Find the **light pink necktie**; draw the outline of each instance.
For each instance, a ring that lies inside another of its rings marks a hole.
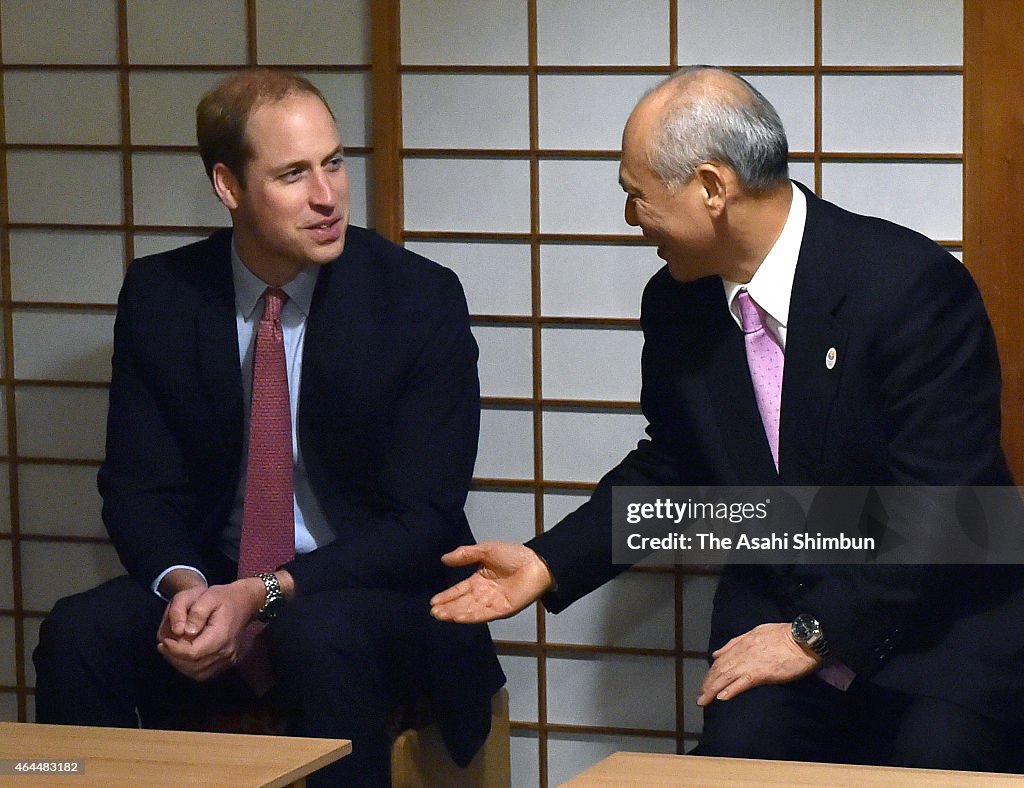
[[[746,290],[740,290],[737,296],[739,303],[749,369],[759,411],[775,464],[778,470],[778,449],[781,397],[784,363],[784,353],[776,338],[765,326],[764,312],[749,295]],[[816,672],[820,679],[843,691],[847,690],[856,675],[842,662],[827,660]]]
[[[286,363],[280,314],[288,295],[278,288],[268,288],[264,294],[265,307],[255,340],[248,454],[246,468],[246,483],[239,557],[238,578],[274,571],[294,556],[294,537],[292,427]],[[254,643],[265,625],[253,621],[244,632],[240,649],[240,672],[258,693],[266,692],[272,682],[265,644]]]
[[[740,290],[737,296],[739,304],[749,370],[754,389],[757,404],[776,468],[779,461],[778,449],[781,397],[784,363],[784,354],[778,341],[772,333],[766,329],[763,311],[749,295],[746,290]]]

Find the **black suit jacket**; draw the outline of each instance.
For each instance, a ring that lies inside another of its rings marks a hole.
[[[556,612],[624,569],[611,563],[611,490],[618,485],[1012,485],[1000,444],[1000,372],[993,334],[980,296],[965,266],[925,237],[883,220],[851,214],[807,192],[807,218],[793,284],[782,395],[778,473],[774,466],[749,377],[742,334],[730,315],[719,277],[679,284],[662,268],[644,290],[641,321],[644,333],[642,402],[650,436],[602,480],[590,501],[551,530],[529,543],[551,566],[558,588],[544,602]],[[948,699],[998,718],[1019,720],[1024,702],[1024,574],[1016,567],[882,566],[728,566],[720,582],[712,620],[711,650],[762,622],[790,620],[798,612],[811,612],[821,621],[833,651],[863,679],[904,691]],[[837,365],[829,370],[824,360],[829,347],[837,349]]]
[[[297,435],[313,489],[337,539],[286,564],[301,594],[350,588],[395,588],[428,596],[464,576],[441,565],[441,554],[473,539],[463,510],[475,460],[479,423],[478,356],[461,287],[455,274],[362,228],[349,227],[342,257],[320,269],[306,326]],[[99,476],[105,525],[129,574],[148,586],[162,570],[177,563],[196,567],[217,578],[224,563],[217,542],[229,514],[242,463],[243,402],[230,255],[231,232],[223,230],[198,243],[133,262],[124,280],[116,323],[106,454]],[[504,681],[486,628],[447,626],[423,650],[432,672],[432,696],[456,759],[466,761],[487,732],[490,696]]]

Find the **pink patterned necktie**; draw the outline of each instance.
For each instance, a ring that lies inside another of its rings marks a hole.
[[[739,303],[749,370],[759,411],[775,464],[778,470],[778,447],[781,397],[784,363],[784,354],[778,341],[765,325],[765,313],[748,294],[747,290],[740,290],[737,296]],[[842,691],[847,691],[856,674],[844,663],[828,659],[815,671],[820,679]]]
[[[268,288],[264,294],[264,311],[258,327],[254,352],[249,442],[238,572],[238,578],[250,577],[263,572],[272,572],[294,557],[294,537],[292,427],[286,363],[280,314],[288,295],[278,288]],[[257,641],[264,625],[253,621],[244,632],[239,649],[241,674],[261,695],[272,683],[265,647]]]
[[[739,304],[749,370],[757,404],[776,468],[778,469],[779,457],[778,453],[781,393],[784,363],[784,355],[778,340],[766,327],[764,321],[765,313],[749,295],[746,290],[740,290],[737,296]]]

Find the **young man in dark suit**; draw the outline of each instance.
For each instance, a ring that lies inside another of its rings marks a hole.
[[[441,619],[476,623],[513,614],[540,597],[556,613],[623,570],[612,561],[612,488],[625,485],[1012,485],[1000,444],[1000,372],[993,336],[980,295],[964,266],[929,239],[892,223],[843,211],[788,179],[786,138],[775,108],[745,81],[720,69],[693,66],[664,81],[639,102],[625,128],[620,169],[627,223],[640,227],[667,264],[645,288],[641,320],[644,333],[642,404],[650,436],[603,478],[588,503],[527,545],[489,543],[462,548],[446,558],[448,565],[481,565],[474,576],[434,598],[434,615]],[[722,574],[711,621],[711,665],[697,700],[706,710],[700,754],[744,757],[848,761],[959,769],[1001,769],[1011,727],[1020,725],[1024,691],[1024,576],[1018,566],[727,566]],[[769,343],[777,386],[774,404],[747,346],[753,333]]]
[[[467,764],[488,733],[490,697],[504,682],[486,627],[465,631],[429,616],[429,596],[454,581],[438,558],[471,537],[463,509],[475,459],[479,421],[477,354],[462,290],[454,273],[349,223],[348,183],[336,121],[321,94],[306,79],[283,72],[250,68],[226,79],[202,99],[196,112],[200,153],[217,195],[230,212],[233,226],[201,242],[133,262],[124,281],[116,324],[106,457],[99,474],[104,521],[128,575],[59,602],[41,627],[37,661],[37,721],[122,726],[146,724],[156,709],[215,710],[270,690],[293,735],[352,738],[353,753],[317,776],[322,784],[389,786],[389,719],[398,703],[427,695],[455,761]]]

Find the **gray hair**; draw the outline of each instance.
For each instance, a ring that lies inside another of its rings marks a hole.
[[[698,72],[711,70],[731,74],[745,89],[747,99],[737,98],[722,90],[680,91],[678,96],[669,99],[661,117],[661,128],[654,133],[648,153],[650,166],[672,191],[690,179],[698,166],[706,162],[720,162],[733,169],[743,187],[752,191],[763,191],[788,180],[788,143],[782,123],[775,108],[762,94],[741,77],[710,66],[691,66],[682,69],[654,87],[647,95]]]

